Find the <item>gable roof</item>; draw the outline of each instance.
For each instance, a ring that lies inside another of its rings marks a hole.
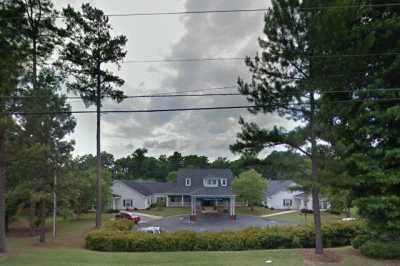
[[[233,172],[229,169],[216,169],[184,168],[178,170],[176,183],[164,182],[160,182],[149,180],[116,180],[146,196],[158,193],[184,194],[191,195],[205,195],[214,196],[222,195],[227,196],[234,195],[231,189],[231,184],[234,178]],[[225,187],[217,186],[219,187],[204,187],[203,182],[203,178],[227,178],[227,186]],[[191,186],[185,186],[185,178],[191,178]]]
[[[228,187],[234,178],[234,176],[231,170],[230,169],[198,168],[183,168],[178,170],[177,175],[177,186],[185,186],[185,179],[187,178],[191,178],[192,189],[194,187],[203,187],[203,178],[224,178],[228,179]]]
[[[146,196],[148,196],[152,194],[169,192],[174,186],[174,184],[165,182],[161,182],[145,180],[116,180],[123,183],[129,187],[133,189]]]
[[[266,194],[267,197],[270,197],[282,191],[289,191],[291,187],[293,187],[297,185],[296,183],[291,180],[268,180],[268,184]]]

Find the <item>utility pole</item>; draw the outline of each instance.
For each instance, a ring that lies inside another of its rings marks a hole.
[[[101,145],[100,141],[101,113],[101,82],[100,77],[101,65],[99,60],[97,63],[97,79],[96,100],[97,126],[96,145],[97,149],[96,156],[97,161],[96,162],[96,227],[98,230],[101,226],[102,203],[101,186]]]
[[[56,238],[56,227],[57,209],[57,195],[56,191],[57,183],[57,170],[55,170],[54,175],[54,179],[53,196],[53,240],[57,239]]]

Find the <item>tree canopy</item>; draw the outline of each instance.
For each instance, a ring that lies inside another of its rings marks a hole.
[[[240,174],[237,178],[233,180],[232,185],[232,189],[240,199],[248,203],[248,206],[253,209],[253,206],[260,205],[265,197],[265,192],[267,188],[267,182],[265,178],[259,173],[252,169],[253,170],[248,170]]]

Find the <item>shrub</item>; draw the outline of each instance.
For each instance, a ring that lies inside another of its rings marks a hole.
[[[351,243],[354,249],[358,249],[365,243],[371,239],[371,237],[365,234],[360,234],[362,235],[358,235],[355,239],[353,239]]]
[[[306,226],[280,226],[261,228],[250,228],[239,231],[208,232],[198,233],[190,231],[167,232],[160,234],[152,234],[133,231],[117,230],[118,226],[112,226],[96,231],[89,233],[86,238],[86,245],[88,249],[103,251],[135,251],[139,252],[148,251],[221,251],[263,249],[294,248],[309,248],[314,246],[314,234],[312,226],[308,225]],[[325,245],[328,247],[348,245],[352,239],[356,236],[359,230],[359,224],[355,222],[353,223],[337,223],[325,225],[322,228]]]
[[[119,210],[115,209],[108,209],[104,212],[107,213],[112,214],[119,213]]]
[[[314,213],[313,210],[309,209],[306,209],[304,208],[299,211],[303,214],[313,214]]]
[[[367,241],[367,242],[363,244],[360,248],[360,252],[365,256],[373,258],[382,259],[400,259],[400,241],[385,242],[381,242]]]
[[[136,224],[132,221],[125,219],[118,219],[114,220],[110,220],[104,223],[104,229],[113,231],[131,231],[134,227]]]

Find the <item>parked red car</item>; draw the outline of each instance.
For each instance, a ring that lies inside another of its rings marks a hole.
[[[132,213],[128,211],[120,211],[120,213],[116,215],[116,219],[127,219],[132,221],[136,223],[137,223],[141,220],[140,216],[135,215]]]

